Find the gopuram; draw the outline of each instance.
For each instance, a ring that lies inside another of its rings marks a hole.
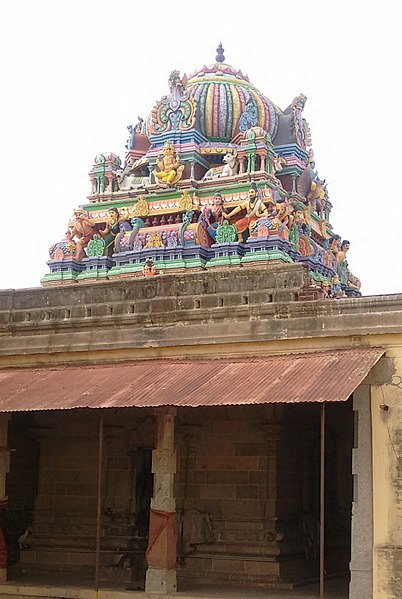
[[[162,274],[167,272],[286,263],[302,263],[309,269],[311,285],[324,297],[336,298],[360,296],[360,280],[350,272],[346,256],[350,243],[334,232],[330,223],[331,203],[326,182],[317,172],[309,127],[303,115],[306,98],[302,93],[283,111],[257,89],[242,72],[225,63],[224,51],[220,43],[214,65],[203,67],[188,77],[173,70],[169,77],[169,93],[158,100],[147,118],[127,127],[129,133],[124,160],[112,152],[98,154],[90,171],[91,192],[86,203],[75,210],[64,238],[50,248],[49,273],[42,278],[42,285],[51,285]]]
[[[214,63],[188,77],[172,71],[168,89],[146,117],[129,126],[125,157],[112,153],[98,153],[90,170],[91,192],[86,201],[72,205],[63,240],[54,239],[42,288],[0,290],[0,598],[64,597],[137,598],[235,599],[271,595],[286,597],[336,597],[340,599],[399,599],[402,595],[401,472],[402,294],[361,297],[360,282],[348,267],[349,243],[330,224],[332,206],[326,181],[317,172],[309,128],[303,115],[306,99],[301,93],[283,111],[259,92],[241,72],[226,64],[221,44]]]

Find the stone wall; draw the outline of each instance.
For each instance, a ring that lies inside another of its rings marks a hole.
[[[388,351],[364,382],[371,387],[373,438],[374,557],[374,598],[392,599],[399,596],[401,585],[399,573],[401,538],[399,523],[400,517],[400,411],[402,363],[402,295],[355,298],[333,301],[326,300],[306,301],[304,291],[309,285],[302,264],[244,269],[165,275],[146,280],[134,280],[55,288],[23,290],[5,290],[0,292],[0,368],[23,366],[33,367],[65,363],[109,363],[113,361],[170,357],[205,357],[252,356],[376,345],[385,347]],[[259,497],[240,498],[242,482],[212,483],[225,486],[236,497],[227,501],[255,501],[257,509]],[[195,463],[194,440],[190,440],[189,463]],[[247,485],[258,488],[245,493],[261,494],[261,486],[251,482]],[[197,483],[190,480],[189,493],[198,493]],[[258,459],[264,456],[236,456],[234,445],[232,457]],[[297,465],[297,457],[288,456],[293,471]],[[285,501],[282,506],[291,512],[293,507]],[[7,468],[8,455],[3,465],[3,479]],[[274,433],[266,443],[277,443]],[[207,501],[201,496],[187,499]],[[259,431],[255,436],[261,444],[261,435]]]
[[[93,575],[98,485],[99,416],[96,411],[86,410],[75,411],[42,412],[31,416],[29,435],[40,449],[40,458],[35,465],[32,454],[25,450],[27,431],[21,427],[26,416],[18,414],[13,417],[10,440],[14,443],[16,451],[12,453],[10,472],[8,479],[10,510],[23,501],[33,515],[32,531],[27,542],[33,549],[21,553],[20,570],[51,570]],[[146,410],[105,411],[102,499],[102,510],[101,565],[113,567],[126,552],[133,548],[130,539],[137,536],[133,514],[136,510],[136,462],[138,448],[145,447],[152,449],[155,442],[155,423],[152,414]],[[144,557],[146,538],[137,551]]]
[[[184,529],[181,580],[225,580],[240,583],[248,582],[270,584],[296,583],[317,576],[318,558],[320,417],[319,406],[290,406],[255,406],[182,409],[178,411],[178,470],[176,480],[177,507],[186,524],[195,518],[195,526],[199,526],[199,513],[208,515],[212,526],[212,539],[190,546],[188,528]],[[349,403],[330,407],[327,424],[328,434],[327,500],[328,510],[327,573],[347,571],[350,552],[352,414]],[[315,526],[314,548],[307,538]]]
[[[373,595],[374,599],[396,599],[402,596],[402,534],[401,530],[402,506],[402,343],[388,350],[387,356],[378,366],[376,374],[377,384],[372,387],[371,413],[373,432],[373,496],[374,518],[373,542],[374,546]]]
[[[296,301],[306,282],[304,267],[298,263],[267,268],[240,269],[235,273],[231,270],[163,275],[153,278],[56,288],[21,290],[7,290],[0,292],[0,366],[52,364],[70,362],[97,362],[115,360],[201,355],[241,355],[310,349],[355,346],[361,344],[381,344],[383,334],[402,332],[402,296],[391,296],[313,301]]]

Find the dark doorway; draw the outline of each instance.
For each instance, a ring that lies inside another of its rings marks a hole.
[[[284,532],[284,540],[281,546],[282,577],[295,585],[306,584],[319,579],[320,531],[320,479],[321,433],[320,429],[321,413],[321,405],[286,405],[283,410],[283,430],[278,455],[278,510],[279,520],[278,527]],[[352,478],[353,418],[352,399],[345,402],[326,404],[325,409],[325,574],[326,580],[337,576],[348,577],[351,546],[351,516],[353,483]]]

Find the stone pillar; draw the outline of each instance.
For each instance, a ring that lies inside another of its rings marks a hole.
[[[108,185],[107,192],[108,190],[111,194],[113,191],[113,187],[114,175],[112,174],[108,175],[107,174]]]
[[[372,476],[372,443],[371,420],[370,385],[360,385],[353,395],[353,407],[356,415],[355,422],[355,445],[352,456],[353,492],[351,540],[350,585],[349,599],[371,599],[373,591],[373,556],[372,552],[373,544],[373,499]]]
[[[266,512],[266,520],[268,529],[276,533],[276,522],[278,517],[277,508],[277,474],[278,452],[278,448],[282,429],[282,425],[277,423],[272,423],[264,425],[266,435],[268,456],[267,473],[267,489]]]
[[[148,568],[146,576],[146,592],[151,593],[165,594],[177,591],[176,564],[176,504],[174,494],[174,477],[176,472],[175,423],[176,408],[160,408],[157,412],[158,417],[156,449],[152,452],[152,471],[154,475],[154,493],[151,502],[149,541],[147,552]]]
[[[244,172],[244,155],[242,154],[238,154],[239,170],[239,174],[243,174]]]
[[[8,423],[10,418],[9,414],[0,413],[0,418],[0,500],[3,501],[6,497],[6,476],[9,471],[10,463],[10,451],[8,447]],[[6,581],[7,577],[7,568],[0,568],[0,583]]]

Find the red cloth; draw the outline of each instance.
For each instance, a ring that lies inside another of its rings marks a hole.
[[[0,529],[0,568],[6,568],[7,566],[7,548],[3,532],[1,528]]]
[[[241,233],[245,231],[249,228],[250,224],[258,220],[258,216],[247,216],[243,218],[242,218],[235,222],[235,225],[238,233]]]
[[[148,547],[146,553],[147,562],[150,567],[160,569],[175,569],[177,557],[176,552],[176,516],[175,512],[171,513],[151,509],[150,515],[149,538]]]

